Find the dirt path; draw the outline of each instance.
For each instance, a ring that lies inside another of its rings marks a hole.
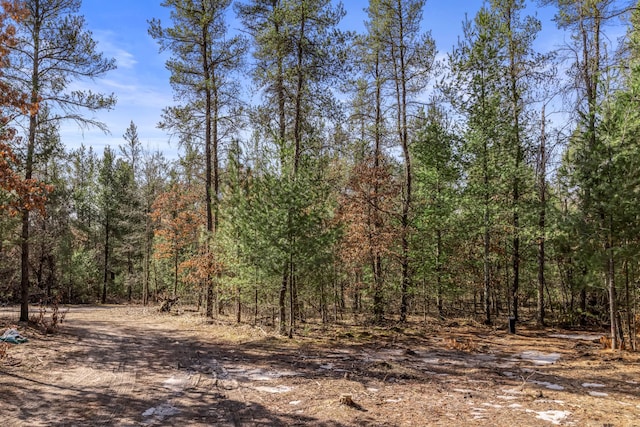
[[[0,418],[6,426],[92,425],[146,426],[164,425],[189,426],[264,426],[285,425],[344,426],[427,426],[432,425],[517,426],[560,425],[591,426],[640,426],[640,364],[637,355],[602,351],[593,341],[594,335],[573,335],[564,331],[524,331],[516,336],[476,326],[441,325],[437,328],[373,330],[357,327],[335,327],[328,329],[308,324],[304,336],[291,341],[248,327],[207,325],[200,316],[186,313],[179,316],[161,315],[152,310],[133,307],[72,308],[59,334],[47,336],[18,327],[31,338],[28,343],[10,348],[7,356],[0,364]],[[0,327],[7,328],[16,314],[0,312]],[[341,404],[349,398],[353,405]]]

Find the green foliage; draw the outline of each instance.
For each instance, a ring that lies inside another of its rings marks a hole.
[[[566,64],[565,95],[575,101],[574,116],[541,117],[551,131],[538,130],[541,105],[553,109],[547,88],[555,57],[533,50],[541,22],[524,14],[525,0],[491,0],[463,25],[459,43],[442,63],[434,63],[436,49],[428,28],[428,2],[421,0],[369,1],[364,33],[357,36],[337,29],[346,12],[341,4],[327,0],[246,0],[234,4],[243,36],[228,33],[229,0],[164,0],[172,23],[149,20],[149,32],[169,58],[170,83],[180,103],[164,109],[160,126],[178,137],[181,153],[175,163],[144,150],[134,121],[125,130],[120,150],[96,153],[89,146],[65,153],[57,125],[66,118],[101,127],[99,122],[80,113],[113,106],[112,96],[70,90],[76,78],[103,76],[115,63],[99,54],[79,12],[79,0],[25,1],[33,16],[19,24],[20,43],[12,50],[12,68],[0,72],[18,91],[33,93],[41,105],[20,119],[29,133],[16,151],[24,176],[54,184],[45,213],[25,214],[22,220],[0,216],[0,300],[17,296],[15,260],[20,242],[29,262],[28,283],[39,297],[61,295],[65,302],[93,302],[107,294],[116,302],[177,292],[193,303],[207,300],[207,316],[237,310],[237,318],[280,319],[280,331],[290,333],[308,315],[320,315],[323,321],[371,314],[374,321],[417,314],[444,316],[457,309],[492,320],[542,301],[571,322],[605,320],[603,305],[609,298],[613,325],[619,303],[632,312],[637,271],[640,170],[640,47],[637,10],[631,17],[627,41],[618,58],[605,55],[615,50],[604,32],[608,18],[617,14],[618,1],[544,1],[558,6],[558,21],[574,54]],[[242,103],[241,71],[252,75],[251,98]],[[432,92],[428,83],[436,71],[444,78]],[[49,12],[38,19],[35,4]],[[41,47],[38,64],[29,63]],[[250,45],[253,62],[246,61]]]
[[[412,144],[412,150],[415,160],[416,196],[414,225],[415,229],[413,248],[414,268],[418,276],[418,280],[434,284],[429,294],[441,300],[443,290],[455,287],[449,261],[454,254],[455,237],[458,233],[458,218],[456,214],[460,200],[461,169],[457,156],[460,142],[454,132],[445,112],[432,105],[417,123],[418,132]]]

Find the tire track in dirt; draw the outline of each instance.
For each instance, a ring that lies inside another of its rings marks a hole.
[[[136,380],[136,372],[130,372],[126,369],[127,364],[124,360],[113,373],[112,378],[108,386],[107,394],[114,397],[114,405],[113,403],[110,413],[97,422],[107,424],[111,424],[120,418],[135,386]]]
[[[364,425],[378,426],[469,425],[485,426],[570,424],[591,426],[614,425],[636,425],[639,393],[635,379],[639,360],[636,356],[600,354],[593,344],[584,343],[580,354],[565,340],[544,338],[545,331],[513,336],[485,329],[447,330],[447,334],[470,343],[469,331],[477,346],[460,351],[446,343],[454,342],[439,335],[429,336],[422,331],[403,342],[407,335],[391,339],[381,333],[360,343],[352,338],[357,326],[348,325],[349,339],[339,341],[325,333],[288,340],[232,325],[213,325],[197,315],[161,315],[138,308],[94,308],[71,311],[60,333],[52,336],[33,335],[30,343],[12,348],[12,357],[21,361],[20,365],[0,367],[0,419],[10,426],[95,425],[144,426],[175,425],[206,426],[307,425],[333,427]],[[355,405],[344,405],[339,399],[342,394],[350,396]]]

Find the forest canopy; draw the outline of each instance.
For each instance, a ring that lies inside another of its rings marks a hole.
[[[555,26],[564,33],[564,45],[538,52],[542,24],[523,0],[488,0],[474,15],[460,16],[458,43],[448,51],[437,45],[429,30],[430,6],[425,0],[369,0],[363,30],[346,32],[341,24],[347,13],[342,3],[326,0],[163,0],[169,19],[148,16],[148,32],[166,61],[176,103],[165,107],[157,125],[180,144],[176,159],[144,147],[134,116],[127,129],[109,129],[122,135],[121,145],[97,150],[90,143],[69,149],[59,130],[67,121],[107,131],[100,116],[117,104],[114,94],[84,90],[80,82],[107,77],[116,67],[115,60],[102,53],[81,13],[81,0],[0,1],[0,302],[21,302],[21,320],[28,320],[29,303],[153,302],[178,298],[203,310],[205,316],[232,315],[239,321],[267,322],[289,337],[307,317],[329,322],[350,318],[365,322],[405,321],[410,317],[473,315],[488,324],[512,320],[609,326],[613,347],[634,346],[639,284],[640,146],[640,3],[627,0],[544,0],[534,3],[555,8]],[[229,16],[237,20],[240,30],[230,30]]]

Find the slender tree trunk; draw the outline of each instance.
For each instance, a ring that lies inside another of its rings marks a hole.
[[[295,325],[295,299],[294,295],[295,283],[295,269],[294,264],[292,258],[290,262],[289,281],[289,319],[288,338],[292,338]]]
[[[442,319],[444,318],[443,307],[442,271],[443,243],[443,231],[439,224],[436,233],[436,257],[435,261],[436,283],[436,303],[438,312],[438,316]],[[443,189],[439,177],[436,184],[437,206],[438,211],[442,208]]]
[[[297,182],[302,150],[302,105],[304,81],[303,64],[304,46],[306,35],[306,17],[305,4],[303,1],[300,5],[301,14],[300,19],[299,38],[297,48],[296,87],[294,105],[293,137],[294,139],[294,159],[291,178],[294,183]],[[289,210],[288,217],[288,228],[290,232],[289,238],[291,247],[289,261],[289,308],[290,312],[288,337],[292,339],[295,322],[297,300],[297,296],[295,292],[295,274],[296,268],[293,253],[294,238],[292,231],[293,226],[292,221],[293,214]]]
[[[132,300],[132,285],[133,267],[133,263],[130,250],[129,252],[128,250],[127,268],[128,274],[127,282],[128,298],[128,299],[129,304]]]
[[[179,257],[179,253],[177,249],[176,248],[176,252],[174,256],[174,278],[173,283],[174,281],[173,292],[173,298],[176,298],[177,294],[178,282],[178,275]]]
[[[218,140],[219,128],[219,98],[217,84],[217,78],[212,71],[212,106],[213,110],[211,119],[212,121],[212,133],[211,137],[212,155],[213,187],[212,204],[213,202],[213,223],[210,238],[211,239],[208,243],[208,251],[213,251],[212,245],[219,228],[219,210],[220,178],[219,155],[219,144]],[[216,313],[221,313],[221,307],[219,302],[218,285],[221,275],[218,270],[215,274],[215,283],[212,276],[209,279],[209,287],[212,290],[208,294],[208,298],[212,298]],[[211,273],[214,266],[210,265],[209,272]],[[210,259],[210,263],[215,253],[213,253]]]
[[[236,321],[238,324],[241,323],[242,310],[241,297],[241,293],[240,286],[236,286]]]
[[[105,243],[103,265],[103,286],[102,290],[101,303],[105,305],[106,301],[107,288],[109,277],[109,262],[110,240],[110,219],[108,214],[105,221]]]
[[[519,214],[520,194],[520,178],[519,174],[523,156],[521,142],[520,115],[521,101],[518,86],[518,67],[516,53],[517,46],[514,38],[512,24],[513,16],[512,3],[506,9],[506,14],[508,37],[510,90],[513,127],[512,135],[514,147],[513,196],[513,266],[513,278],[511,294],[512,307],[511,312],[513,317],[517,322],[518,318],[520,269],[520,218]]]
[[[323,281],[321,281],[320,286],[320,305],[319,309],[321,316],[321,320],[322,324],[326,324],[328,321],[326,297],[326,293],[325,286]],[[335,277],[335,273],[332,282],[333,286],[334,294],[337,295],[337,289]]]
[[[205,182],[205,198],[207,221],[207,246],[206,251],[210,254],[213,236],[215,229],[213,214],[213,205],[212,188],[213,184],[212,161],[212,152],[214,143],[212,135],[212,91],[210,86],[211,82],[211,72],[209,64],[209,46],[207,42],[210,39],[206,33],[207,29],[203,27],[203,44],[201,47],[201,56],[204,80],[207,85],[205,92]],[[214,309],[213,292],[213,279],[209,268],[208,270],[205,284],[206,294],[206,317],[213,318]]]
[[[283,58],[279,56],[278,59],[278,75],[276,79],[276,85],[278,105],[278,135],[279,139],[278,143],[280,146],[280,153],[281,167],[284,168],[286,164],[286,160],[285,153],[288,151],[285,149],[286,129],[286,97],[284,83],[284,67]],[[276,34],[279,34],[279,27],[277,23],[275,25],[275,30]]]
[[[29,321],[29,242],[29,210],[24,210],[22,214],[21,248],[21,302],[20,321]]]
[[[20,321],[28,321],[30,283],[29,276],[30,222],[30,213],[28,209],[23,209],[22,214],[21,245],[21,302]],[[30,103],[34,106],[38,104],[40,93],[40,37],[41,23],[40,18],[39,3],[36,3],[35,20],[32,34],[34,45],[33,49]],[[38,113],[31,111],[29,118],[29,128],[28,143],[25,164],[25,179],[28,180],[32,179],[36,137]]]
[[[258,321],[258,314],[259,300],[259,296],[257,284],[256,282],[256,287],[254,291],[254,325],[257,325]]]
[[[607,259],[607,269],[605,277],[605,282],[609,295],[609,305],[611,328],[611,346],[613,350],[618,349],[619,343],[619,338],[617,324],[617,297],[614,276],[614,263],[613,248],[609,237],[606,247]]]
[[[491,311],[490,292],[491,288],[490,263],[490,214],[489,193],[488,158],[487,160],[488,153],[486,139],[484,145],[483,165],[484,183],[484,215],[483,222],[484,226],[483,237],[483,280],[484,290],[483,294],[485,317],[485,324],[492,324],[491,315]]]
[[[545,256],[545,208],[541,206],[541,210],[539,214],[539,225],[541,232],[538,245],[538,272],[537,277],[538,281],[537,292],[537,322],[539,326],[545,326],[545,308],[544,293],[546,285],[545,276],[545,262],[546,264]]]
[[[280,153],[281,168],[285,169],[287,161],[286,156],[287,151],[285,146],[286,136],[286,98],[284,82],[284,60],[282,55],[278,55],[277,59],[278,73],[276,77],[276,87],[278,103],[278,126],[279,132],[278,136],[279,140],[277,141],[280,147]],[[278,305],[279,309],[279,332],[282,336],[286,334],[286,294],[288,285],[289,269],[288,260],[284,262],[282,274],[282,281],[279,293]],[[274,30],[277,35],[281,34],[280,24],[276,20],[274,23]]]
[[[400,46],[393,46],[391,54],[394,58],[397,113],[397,129],[404,160],[404,175],[403,196],[401,220],[401,270],[402,278],[401,287],[400,322],[406,322],[408,307],[408,293],[411,283],[409,260],[409,241],[410,209],[412,201],[412,178],[411,159],[409,148],[407,114],[407,86],[406,52],[403,16],[402,1],[397,1],[397,16],[401,17],[398,22]]]
[[[485,324],[492,324],[491,315],[491,309],[490,292],[491,288],[490,283],[490,235],[489,230],[487,225],[485,225],[483,248],[483,296],[485,316]],[[488,224],[488,210],[486,207],[485,212],[485,224]]]
[[[538,226],[540,235],[538,245],[538,277],[537,300],[537,323],[541,326],[545,326],[545,305],[544,301],[545,279],[545,251],[546,229],[546,142],[545,123],[546,119],[544,105],[542,111],[541,134],[539,168],[539,201],[540,205],[539,210]]]
[[[144,306],[148,305],[149,301],[150,282],[151,270],[151,249],[152,241],[151,232],[151,225],[150,220],[148,217],[150,209],[147,209],[147,213],[145,217],[145,249],[144,272],[144,276],[142,297],[142,301]]]
[[[516,207],[513,215],[514,233],[516,233],[513,239],[513,273],[511,294],[512,306],[512,315],[515,320],[519,320],[518,310],[519,304],[519,297],[520,265],[520,252],[519,221],[519,215]],[[514,190],[514,203],[517,197],[519,200],[519,192],[516,183],[516,187]]]
[[[629,338],[629,344],[628,348],[634,351],[636,350],[634,337],[635,333],[633,326],[633,318],[634,312],[630,297],[630,280],[629,263],[626,259],[624,263],[625,293],[625,303],[627,334]]]
[[[218,90],[216,86],[217,78],[214,73],[213,78],[212,89],[213,94],[212,101],[212,129],[211,140],[212,154],[213,190],[212,200],[213,206],[213,222],[212,229],[215,235],[219,227],[219,206],[220,182],[219,149],[218,135],[219,131],[219,107],[220,109]]]
[[[381,323],[384,319],[384,299],[382,287],[381,272],[381,258],[379,254],[375,254],[373,257],[373,265],[372,265],[374,276],[373,310],[374,312],[374,321],[377,323]]]
[[[279,331],[281,335],[287,335],[286,326],[286,296],[288,284],[289,274],[289,263],[288,261],[284,263],[282,277],[282,281],[279,294]]]
[[[295,108],[294,115],[294,162],[293,173],[294,179],[296,178],[299,166],[302,146],[301,145],[302,106],[302,92],[304,84],[303,63],[303,52],[306,33],[305,35],[306,17],[305,9],[304,7],[305,3],[301,1],[300,31],[298,44],[296,78]]]
[[[55,270],[56,266],[54,254],[50,253],[46,257],[47,261],[47,265],[49,270],[46,282],[47,292],[47,300],[52,302],[52,291],[57,285],[57,275]],[[58,300],[60,298],[58,295]]]
[[[442,230],[438,229],[436,233],[436,284],[437,304],[438,314],[441,319],[444,319],[443,304],[442,276],[442,268],[441,264],[442,252]]]
[[[382,231],[383,226],[380,208],[380,191],[381,167],[380,163],[381,157],[382,127],[383,123],[382,110],[382,86],[383,82],[382,73],[380,67],[380,54],[376,50],[375,71],[376,82],[375,109],[375,125],[374,169],[373,219],[372,223],[373,227],[373,236],[379,236]],[[373,280],[374,284],[373,301],[374,318],[376,323],[381,323],[384,318],[384,303],[382,275],[382,258],[380,252],[379,242],[371,241],[373,270],[374,275]]]

